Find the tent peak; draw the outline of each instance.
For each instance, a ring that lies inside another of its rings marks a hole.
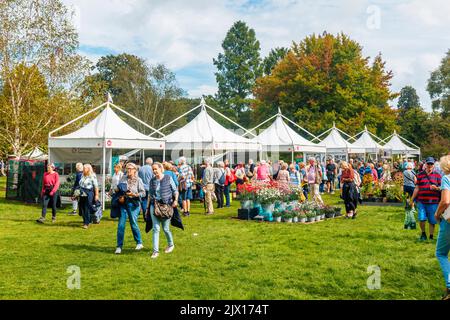
[[[280,107],[278,107],[278,115],[282,115],[282,113]]]

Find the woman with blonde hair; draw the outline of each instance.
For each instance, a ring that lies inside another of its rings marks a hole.
[[[436,256],[440,264],[446,285],[446,292],[441,300],[450,300],[450,264],[449,260],[450,242],[450,218],[444,218],[443,214],[450,211],[450,155],[440,158],[440,167],[444,174],[441,181],[441,198],[435,213],[435,218],[440,227],[436,247]]]
[[[118,224],[117,237],[117,245],[115,254],[121,254],[124,241],[125,228],[127,217],[129,219],[134,239],[136,243],[136,250],[141,250],[143,247],[141,235],[137,221],[139,216],[141,204],[141,198],[145,197],[146,191],[142,179],[138,176],[137,165],[131,162],[126,165],[127,174],[123,176],[115,190],[119,192],[119,186],[126,186],[126,192],[124,202],[120,206],[120,210],[121,210]]]
[[[83,169],[83,174],[80,180],[79,187],[80,185],[80,191],[79,206],[80,214],[83,218],[83,224],[82,229],[88,229],[90,222],[90,217],[93,203],[99,200],[99,194],[98,181],[96,176],[91,165],[89,164],[84,164]]]

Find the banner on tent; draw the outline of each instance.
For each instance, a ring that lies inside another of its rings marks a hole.
[[[50,158],[52,162],[57,163],[76,163],[78,162],[96,164],[103,164],[103,149],[99,148],[58,148],[56,149],[50,149]],[[108,163],[112,156],[112,149],[106,149],[106,163]]]

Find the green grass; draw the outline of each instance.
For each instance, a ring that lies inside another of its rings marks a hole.
[[[161,253],[159,259],[151,260],[151,233],[145,235],[143,220],[139,221],[145,248],[142,252],[134,252],[135,243],[128,225],[126,230],[123,254],[114,256],[117,222],[109,218],[109,210],[101,223],[86,230],[81,229],[81,218],[67,215],[69,208],[59,211],[57,224],[38,225],[35,221],[40,215],[40,207],[5,201],[4,196],[5,179],[0,178],[0,299],[302,299],[439,299],[444,282],[437,261],[434,256],[435,242],[417,242],[419,231],[403,230],[404,211],[400,207],[361,207],[358,219],[350,220],[339,218],[309,225],[248,222],[235,219],[238,202],[233,202],[232,208],[219,210],[216,215],[204,216],[201,204],[193,205],[191,217],[184,219],[185,231],[172,227],[176,248],[172,254]],[[368,268],[371,264],[381,267],[381,290],[367,290]],[[69,290],[66,284],[68,277],[67,268],[72,265],[81,267],[81,290]],[[337,203],[338,197],[323,197],[327,203]],[[160,234],[160,245],[162,249],[167,245],[164,234]]]

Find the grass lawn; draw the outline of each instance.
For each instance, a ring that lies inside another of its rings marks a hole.
[[[40,215],[40,207],[5,201],[4,196],[5,178],[0,179],[0,299],[273,299],[439,299],[444,286],[441,272],[434,254],[435,242],[418,242],[419,230],[403,230],[404,210],[400,207],[360,207],[358,219],[352,220],[339,218],[309,225],[248,222],[234,219],[239,204],[236,200],[231,208],[219,210],[214,216],[203,216],[203,205],[194,203],[190,217],[184,219],[185,231],[172,227],[176,247],[172,254],[161,253],[159,259],[151,260],[151,233],[145,235],[142,217],[140,223],[145,249],[139,253],[134,250],[135,245],[129,224],[126,229],[124,249],[122,255],[114,255],[116,239],[117,222],[109,218],[108,210],[101,223],[86,230],[81,229],[81,216],[67,216],[68,207],[58,212],[58,223],[41,225],[34,222]],[[368,266],[378,265],[381,270],[381,290],[367,289]],[[71,264],[81,268],[81,290],[67,289],[68,268]],[[162,251],[166,245],[164,234],[160,234],[160,244]],[[327,203],[337,203],[338,197],[325,197]]]

